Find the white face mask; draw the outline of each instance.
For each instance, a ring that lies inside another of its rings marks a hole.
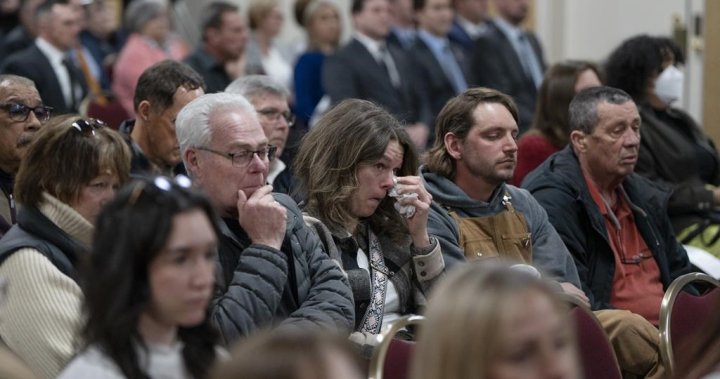
[[[668,105],[680,99],[683,89],[684,76],[683,72],[673,65],[670,65],[658,76],[655,82],[655,93],[664,103]]]

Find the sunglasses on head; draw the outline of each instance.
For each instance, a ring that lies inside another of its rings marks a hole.
[[[7,112],[11,120],[21,122],[23,122],[27,120],[31,112],[34,113],[36,118],[41,122],[45,122],[50,118],[53,108],[48,106],[40,105],[36,107],[30,107],[24,104],[13,102],[8,102],[6,103],[0,103],[0,108]]]
[[[72,127],[79,131],[81,133],[85,135],[95,135],[95,130],[103,128],[108,126],[104,122],[98,119],[91,118],[89,119],[79,119],[72,123]]]

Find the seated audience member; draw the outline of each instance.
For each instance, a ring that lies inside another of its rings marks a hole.
[[[292,82],[292,68],[287,59],[283,56],[275,43],[283,25],[284,15],[279,0],[249,0],[248,13],[249,25],[252,32],[248,41],[246,52],[247,65],[251,67],[258,67],[260,71],[252,73],[268,75],[289,89]]]
[[[414,6],[415,18],[418,24],[417,38],[412,46],[407,50],[412,62],[410,67],[416,87],[416,93],[420,101],[420,116],[422,121],[430,127],[429,145],[433,143],[435,121],[438,114],[449,99],[463,92],[468,88],[467,81],[468,73],[467,60],[462,48],[451,42],[448,38],[448,33],[452,25],[453,11],[449,0],[414,0]]]
[[[111,199],[117,187],[127,179],[129,172],[130,156],[126,145],[119,134],[95,120],[85,120],[72,116],[63,116],[53,120],[41,129],[27,151],[16,177],[15,194],[20,206],[16,224],[0,241],[0,274],[10,282],[0,325],[0,339],[30,366],[39,378],[53,378],[76,353],[75,339],[82,321],[81,304],[83,295],[78,283],[78,266],[88,255],[96,219],[102,206]]]
[[[42,123],[48,120],[52,109],[44,105],[33,82],[26,78],[13,75],[0,75],[0,191],[3,195],[0,199],[0,237],[5,234],[16,221],[17,209],[13,193],[14,179],[21,162],[34,135],[40,128]]]
[[[295,9],[298,23],[306,29],[308,39],[306,51],[299,56],[295,65],[293,77],[294,101],[295,112],[304,127],[309,126],[309,122],[325,93],[322,83],[322,69],[326,56],[332,53],[338,48],[342,31],[342,26],[340,18],[340,12],[335,2],[331,0],[297,0]]]
[[[372,101],[378,104],[403,123],[413,142],[419,147],[425,147],[428,135],[428,125],[423,124],[419,112],[419,101],[415,92],[415,84],[407,68],[411,63],[406,51],[386,43],[386,39],[390,32],[390,7],[389,0],[353,0],[351,7],[354,29],[353,38],[325,60],[322,70],[323,86],[333,106],[346,99],[354,98]]]
[[[37,34],[37,27],[35,17],[35,13],[39,5],[45,0],[23,0],[18,11],[18,24],[5,34],[0,35],[0,67],[6,58],[14,53],[23,49],[32,44]]]
[[[295,163],[295,171],[307,200],[304,210],[309,216],[306,221],[320,237],[328,254],[345,270],[351,286],[355,303],[355,330],[370,336],[379,333],[382,327],[403,315],[421,312],[425,293],[444,271],[444,263],[438,241],[427,233],[427,220],[431,199],[420,178],[416,176],[418,159],[414,146],[400,123],[382,108],[368,101],[353,99],[342,102],[323,116],[304,138]]]
[[[130,3],[125,12],[125,18],[126,28],[130,34],[124,46],[120,52],[114,67],[112,89],[118,100],[129,115],[136,116],[133,102],[136,85],[141,74],[152,65],[166,59],[179,60],[185,57],[189,52],[189,47],[171,31],[168,0],[135,0]]]
[[[214,1],[206,6],[200,18],[201,22],[202,40],[199,46],[184,60],[204,78],[208,93],[222,92],[231,82],[234,78],[244,75],[246,71],[244,55],[247,39],[247,35],[244,17],[237,6],[223,1]]]
[[[178,115],[176,126],[182,157],[193,184],[207,193],[222,218],[218,255],[217,289],[213,301],[211,316],[227,344],[260,328],[274,326],[290,330],[300,329],[331,328],[348,332],[353,326],[354,314],[351,291],[342,272],[323,250],[319,240],[303,222],[302,215],[296,204],[287,195],[271,193],[272,187],[266,184],[269,164],[275,151],[265,135],[252,105],[240,95],[218,93],[204,95],[192,101]]]
[[[674,55],[672,45],[665,39],[641,35],[626,40],[612,52],[606,63],[608,85],[622,89],[630,95],[637,105],[642,122],[642,136],[640,152],[635,171],[639,174],[672,188],[668,209],[673,226],[678,238],[685,243],[708,251],[720,258],[720,244],[716,237],[720,231],[720,214],[717,210],[720,204],[720,158],[712,140],[705,134],[700,126],[684,111],[672,106],[682,96],[683,84],[683,74],[677,66],[683,59]]]
[[[495,90],[484,88],[473,88],[450,100],[438,117],[436,141],[426,158],[421,171],[425,184],[433,198],[428,227],[441,243],[445,260],[450,265],[464,261],[500,256],[505,259],[536,266],[559,282],[566,292],[587,304],[587,298],[579,288],[580,283],[574,262],[557,233],[548,220],[546,212],[528,192],[505,183],[511,178],[515,167],[517,148],[515,141],[518,131],[518,111],[511,98]]]
[[[580,366],[578,360],[576,343],[565,304],[556,295],[550,286],[532,274],[502,265],[490,263],[484,265],[466,265],[450,275],[431,295],[426,314],[426,322],[421,326],[413,360],[413,379],[470,379],[483,378],[492,379],[521,378],[576,379],[580,377]]]
[[[517,166],[511,184],[520,186],[525,176],[540,165],[549,156],[565,147],[569,141],[570,129],[568,123],[568,106],[575,94],[583,89],[601,85],[599,68],[592,63],[583,61],[565,61],[554,65],[549,68],[540,87],[532,127],[517,140],[518,152]]]
[[[236,80],[227,87],[226,92],[244,96],[253,106],[257,113],[259,121],[268,140],[269,144],[276,148],[274,158],[270,162],[266,182],[273,186],[273,192],[277,192],[292,195],[295,188],[295,179],[288,165],[280,158],[286,146],[290,129],[294,125],[295,117],[291,112],[288,103],[290,94],[288,90],[276,80],[266,75],[251,75]]]
[[[530,2],[526,0],[493,0],[497,16],[485,23],[486,29],[476,39],[470,63],[471,71],[470,86],[481,86],[496,89],[512,97],[518,106],[520,135],[528,130],[531,124],[536,106],[537,91],[541,84],[546,67],[540,42],[533,32],[523,27],[523,22],[530,13]]]
[[[216,366],[210,379],[359,379],[366,377],[362,373],[361,362],[354,349],[347,339],[330,334],[310,333],[261,333],[241,341],[233,349],[230,359]]]
[[[531,264],[559,283],[559,289],[581,302],[589,305],[588,296],[580,289],[581,283],[575,263],[560,237],[548,220],[547,214],[540,204],[526,191],[505,183],[513,174],[517,149],[514,138],[518,130],[518,114],[514,104],[509,97],[494,90],[482,88],[474,88],[451,100],[443,110],[438,119],[436,143],[426,158],[426,164],[421,171],[427,187],[433,198],[428,224],[429,231],[438,237],[446,260],[450,264],[494,257]],[[604,310],[595,312],[615,348],[621,368],[643,376],[658,363],[658,331],[647,320],[630,312],[618,310]],[[632,349],[620,348],[632,345]]]
[[[131,150],[132,156],[131,172],[135,175],[161,175],[170,176],[185,173],[175,132],[175,119],[182,108],[192,100],[204,93],[204,82],[200,75],[187,65],[173,60],[165,60],[153,65],[143,72],[138,81],[134,97],[134,106],[136,118],[124,121],[119,128]]]
[[[675,372],[673,378],[678,379],[716,379],[720,378],[720,324],[717,319],[709,318],[704,324],[699,326],[696,332],[692,338],[686,338],[687,344],[681,346],[673,351],[675,360]],[[717,301],[711,313],[715,315],[720,314],[720,301]]]
[[[82,73],[73,60],[72,55],[79,42],[78,35],[82,28],[83,20],[75,5],[66,0],[45,0],[35,10],[34,18],[37,28],[37,38],[22,50],[4,59],[0,72],[7,74],[12,74],[28,78],[34,82],[45,104],[52,106],[56,114],[77,113],[81,101],[87,93],[87,87],[82,77]]]
[[[582,91],[570,102],[569,117],[571,130],[569,146],[547,159],[540,167],[527,176],[523,184],[546,210],[550,221],[558,232],[575,260],[583,290],[589,298],[593,310],[608,309],[626,310],[642,317],[657,326],[661,301],[666,289],[675,278],[692,271],[686,252],[675,238],[667,213],[668,191],[633,172],[640,148],[641,120],[636,105],[628,94],[621,90],[608,87],[594,87]],[[647,377],[665,377],[664,367],[661,362]]]
[[[59,375],[59,379],[132,378],[205,378],[216,357],[215,344],[218,336],[210,324],[208,316],[214,281],[214,267],[219,229],[215,213],[208,199],[188,190],[190,183],[187,177],[178,177],[178,185],[163,176],[138,180],[123,188],[113,200],[106,205],[98,219],[92,251],[86,271],[81,271],[84,284],[85,306],[88,316],[83,335],[87,345]]]
[[[91,70],[93,76],[100,88],[104,92],[110,91],[111,85],[112,68],[118,54],[125,42],[126,38],[125,33],[119,29],[112,3],[107,0],[84,0],[85,29],[78,35],[83,51],[87,53],[85,57],[88,66],[92,66]]]

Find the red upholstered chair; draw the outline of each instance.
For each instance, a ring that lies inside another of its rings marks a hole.
[[[612,347],[605,332],[596,316],[587,307],[569,299],[568,299],[574,306],[570,311],[570,315],[574,321],[578,343],[580,361],[585,379],[622,379],[621,371]]]
[[[411,325],[421,325],[425,318],[421,316],[404,316],[394,322],[383,330],[377,337],[377,345],[373,351],[370,363],[369,372],[369,379],[409,379],[412,360],[412,356],[414,352],[415,342],[394,338],[399,331]]]
[[[720,300],[720,282],[706,274],[700,273],[691,273],[679,277],[669,286],[662,300],[660,314],[660,349],[661,357],[671,371],[675,364],[673,350],[684,343],[686,338],[694,335],[698,327],[703,325],[710,318],[717,320],[718,315],[711,312],[714,304]],[[682,290],[691,283],[703,283],[711,288],[698,297]]]
[[[129,118],[129,115],[118,101],[112,97],[108,97],[109,100],[102,105],[89,97],[87,97],[81,104],[79,112],[82,116],[94,118],[101,120],[116,131],[122,122]]]

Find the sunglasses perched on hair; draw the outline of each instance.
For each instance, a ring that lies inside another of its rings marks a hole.
[[[191,187],[191,181],[187,176],[179,175],[173,179],[161,176],[147,179],[141,179],[136,181],[127,204],[133,207],[142,196],[151,196],[154,202],[158,201],[160,195],[167,194],[175,189],[181,189],[186,190]]]
[[[40,105],[36,107],[30,107],[21,103],[11,102],[0,103],[0,108],[7,112],[11,120],[19,122],[23,122],[27,120],[31,112],[34,113],[35,117],[41,122],[45,122],[50,118],[53,108],[48,106]]]
[[[80,132],[85,135],[91,135],[96,136],[95,130],[107,127],[107,125],[102,121],[98,119],[91,118],[89,119],[78,119],[77,121],[73,122],[72,127]]]

